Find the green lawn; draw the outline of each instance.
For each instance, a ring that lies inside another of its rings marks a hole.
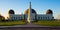
[[[46,26],[60,26],[60,20],[40,20],[37,22],[32,22],[33,24]],[[15,21],[17,20],[13,21],[10,21],[0,22],[0,26],[9,26],[20,25],[26,25],[27,23],[27,22],[19,20]]]
[[[60,26],[60,20],[40,20],[38,22],[34,22],[32,23],[38,25],[49,26]]]
[[[27,23],[19,20],[16,21],[12,21],[0,22],[0,26],[8,26],[19,25],[25,25]]]

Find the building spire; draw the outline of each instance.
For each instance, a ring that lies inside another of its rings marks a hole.
[[[29,9],[31,9],[31,2],[29,2]]]
[[[29,11],[27,20],[30,24],[31,18],[31,10],[32,12],[31,7],[31,2],[29,2]]]
[[[31,14],[31,2],[29,2],[29,11],[30,13],[28,14]]]

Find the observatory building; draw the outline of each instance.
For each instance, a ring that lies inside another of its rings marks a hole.
[[[54,19],[52,10],[48,9],[46,12],[46,14],[37,14],[37,12],[33,9],[31,7],[31,1],[29,4],[29,8],[23,12],[25,13],[23,14],[15,14],[14,10],[10,9],[8,13],[9,16],[8,17],[9,20],[28,20],[32,21],[37,20],[50,20]]]

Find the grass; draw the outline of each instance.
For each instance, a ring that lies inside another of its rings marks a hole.
[[[25,25],[27,23],[19,20],[16,21],[12,21],[0,22],[0,26],[9,26],[20,25]]]
[[[38,22],[34,22],[32,23],[38,25],[49,26],[60,26],[60,20],[40,20]]]
[[[46,26],[60,26],[60,20],[39,20],[36,22],[32,22],[33,24]],[[0,26],[10,26],[19,25],[23,25],[27,24],[27,22],[19,20],[14,20],[16,21],[10,21],[0,22]]]

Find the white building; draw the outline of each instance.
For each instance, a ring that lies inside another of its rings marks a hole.
[[[27,20],[27,19],[31,21],[38,20],[50,20],[54,19],[53,14],[53,13],[49,8],[46,13],[47,14],[37,14],[35,10],[31,8],[31,2],[29,6],[29,8],[23,13],[25,14],[15,14],[15,13],[12,9],[9,11],[9,15],[8,19],[11,20]]]

